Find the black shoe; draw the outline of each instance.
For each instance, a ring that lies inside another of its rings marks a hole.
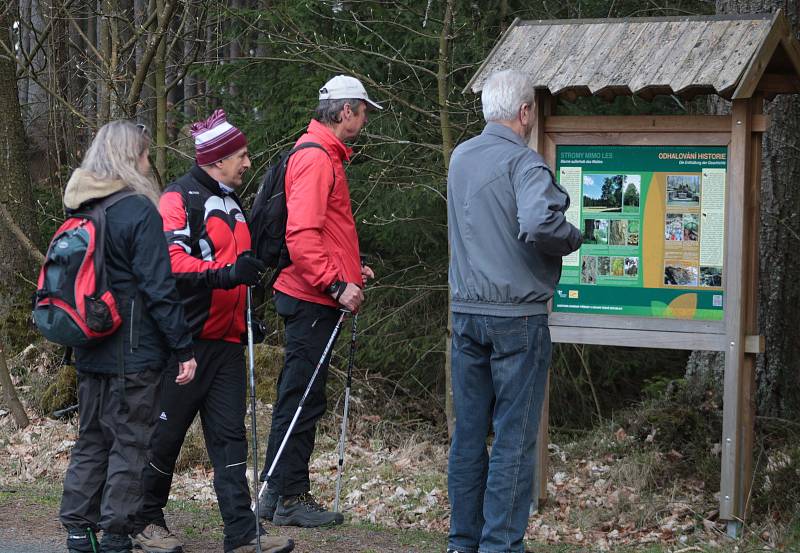
[[[274,515],[277,507],[279,497],[277,492],[269,488],[268,487],[260,497],[258,502],[259,510],[259,516],[263,519],[270,521],[272,521]]]
[[[316,501],[309,492],[298,496],[281,496],[272,520],[275,525],[283,526],[287,525],[291,526],[310,527],[330,526],[342,524],[344,518],[342,514],[328,511]]]
[[[130,538],[128,535],[103,532],[102,538],[100,544],[100,553],[131,553],[132,543]]]
[[[95,532],[90,528],[69,528],[67,538],[67,548],[69,553],[94,553],[99,551],[99,545],[96,539]]]

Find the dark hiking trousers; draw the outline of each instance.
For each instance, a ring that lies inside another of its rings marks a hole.
[[[310,380],[340,315],[339,309],[297,299],[277,291],[275,297],[276,310],[283,317],[285,324],[285,363],[277,381],[277,399],[274,406],[265,464],[260,479],[264,480]],[[309,463],[314,447],[317,422],[325,412],[327,404],[326,387],[330,357],[329,353],[306,399],[303,409],[269,482],[270,489],[283,496],[299,495],[310,491]]]
[[[82,532],[88,527],[108,533],[127,535],[133,531],[135,516],[142,503],[142,474],[147,461],[147,449],[158,417],[161,371],[151,370],[125,374],[124,379],[120,376],[80,372],[78,377],[79,421],[79,437],[72,451],[69,466],[65,476],[60,515],[60,521],[67,529]]]
[[[139,516],[139,530],[154,522],[165,526],[163,510],[167,502],[176,461],[188,429],[199,411],[207,450],[214,469],[214,486],[224,525],[224,550],[228,551],[255,538],[255,519],[250,507],[250,495],[246,477],[248,450],[244,421],[246,410],[246,382],[244,348],[239,344],[221,341],[195,340],[194,347],[197,369],[195,377],[190,383],[180,386],[175,383],[177,364],[171,361],[165,373],[162,394],[161,413],[150,448],[150,461],[144,472],[144,505]]]

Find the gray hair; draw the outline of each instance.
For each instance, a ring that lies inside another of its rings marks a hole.
[[[145,127],[123,120],[117,120],[106,124],[100,128],[87,151],[80,168],[90,172],[98,178],[104,180],[118,180],[123,182],[134,191],[145,196],[157,205],[159,197],[159,191],[154,181],[148,176],[141,174],[138,169],[138,161],[142,154],[148,149],[151,138]]]
[[[326,124],[335,124],[341,122],[340,114],[346,104],[350,104],[354,112],[358,113],[359,106],[365,102],[361,99],[322,99],[319,103],[315,110],[315,114],[314,118],[321,123]]]
[[[534,89],[526,75],[518,70],[504,70],[491,74],[483,86],[481,98],[483,115],[486,122],[497,121],[506,121],[515,119],[520,108],[524,104],[533,104],[534,98]]]

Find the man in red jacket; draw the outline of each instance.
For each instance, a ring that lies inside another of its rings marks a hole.
[[[163,511],[168,499],[175,464],[187,431],[199,412],[209,457],[214,467],[214,486],[224,525],[224,552],[229,553],[252,553],[260,540],[262,553],[285,553],[293,550],[293,541],[286,538],[256,535],[256,519],[250,508],[251,499],[246,477],[248,452],[244,422],[246,409],[245,359],[242,338],[245,328],[246,286],[257,284],[264,269],[264,264],[249,254],[251,239],[243,208],[235,192],[242,184],[244,174],[250,167],[246,137],[240,130],[228,123],[223,110],[217,110],[210,118],[192,125],[197,162],[188,173],[168,186],[161,197],[159,208],[162,218],[172,266],[188,323],[193,333],[198,369],[194,382],[180,388],[167,377],[164,381],[160,419],[150,446],[149,463],[143,475],[144,504],[137,517],[139,529],[134,534],[134,545],[148,553],[179,553],[183,545],[167,528]]]
[[[287,212],[286,241],[292,263],[282,271],[274,285],[276,310],[285,320],[285,364],[279,378],[265,465],[261,478],[265,478],[342,309],[357,312],[364,298],[362,290],[365,279],[375,277],[371,268],[361,265],[358,238],[352,212],[349,189],[343,163],[349,161],[352,150],[344,144],[356,138],[367,121],[368,108],[383,109],[370,99],[361,82],[352,77],[340,75],[329,80],[320,91],[315,116],[295,146],[313,141],[325,148],[306,148],[293,154],[288,163],[285,180]],[[277,525],[312,527],[339,524],[344,520],[341,514],[327,511],[311,496],[308,465],[314,446],[316,424],[326,410],[326,385],[328,373],[328,356],[306,400],[301,415],[261,498],[260,513]]]

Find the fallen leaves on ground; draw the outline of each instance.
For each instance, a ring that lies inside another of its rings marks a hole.
[[[697,543],[712,545],[722,541],[722,525],[716,519],[715,504],[700,481],[677,478],[669,490],[647,491],[631,486],[615,476],[628,461],[624,456],[605,453],[594,458],[572,457],[556,444],[551,444],[550,476],[547,483],[548,502],[541,511],[530,516],[526,537],[536,542],[585,546],[595,551],[609,551],[620,545],[673,544],[678,548]],[[412,435],[403,447],[389,448],[362,436],[352,436],[346,446],[340,508],[353,520],[400,528],[446,532],[449,524],[446,471],[447,465],[447,447]],[[67,467],[70,450],[77,438],[77,418],[61,421],[44,418],[35,419],[27,429],[14,431],[8,414],[0,416],[0,485],[5,487],[40,479],[61,480]],[[312,490],[329,508],[333,505],[339,453],[337,437],[319,436],[311,468]],[[194,468],[175,476],[171,498],[196,501],[210,506],[215,503],[212,469]],[[612,438],[618,444],[631,439],[622,431],[617,431]],[[680,460],[680,452],[672,451],[664,456],[663,462]],[[270,406],[263,406],[258,410],[266,412]],[[252,477],[252,468],[248,468],[248,478]]]

